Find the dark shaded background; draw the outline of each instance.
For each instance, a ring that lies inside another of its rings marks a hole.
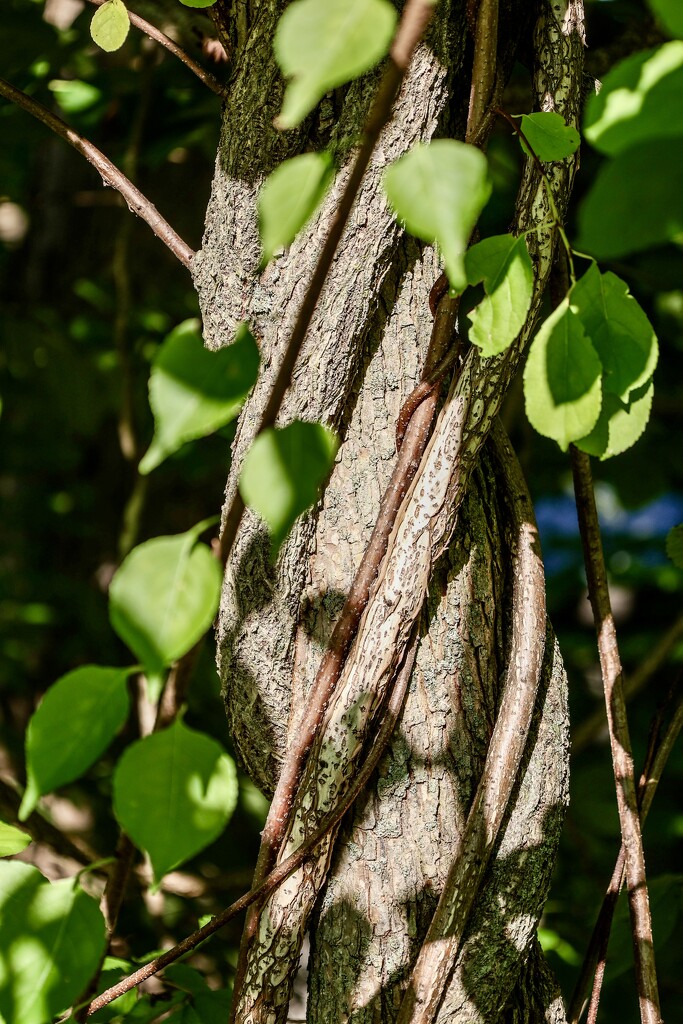
[[[188,274],[79,155],[26,114],[0,99],[0,665],[0,778],[23,780],[23,732],[42,692],[63,673],[83,663],[126,664],[131,660],[107,623],[106,588],[123,548],[154,535],[178,532],[219,511],[229,463],[230,430],[185,448],[150,475],[146,490],[135,489],[134,456],[143,452],[153,433],[145,389],[151,359],[169,329],[199,311]],[[64,29],[45,23],[43,0],[3,0],[0,16],[0,74],[49,106],[101,147],[139,185],[192,248],[199,248],[219,132],[220,102],[186,68],[132,30],[122,51],[106,56],[89,39],[90,6]],[[654,323],[661,345],[652,419],[645,435],[631,451],[595,468],[623,660],[629,672],[639,667],[677,621],[681,624],[671,652],[629,707],[637,766],[642,763],[650,719],[683,663],[683,573],[666,561],[665,532],[683,517],[683,253],[672,245],[607,268],[624,277]],[[567,457],[532,431],[524,416],[521,388],[514,388],[503,413],[536,500],[546,559],[549,605],[569,675],[573,727],[576,735],[602,701],[594,635],[586,597]],[[542,937],[568,995],[619,846],[609,749],[601,732],[574,756],[571,806]],[[248,887],[265,803],[243,779],[240,806],[223,837],[166,881],[175,892],[127,904],[119,929],[129,953],[139,956],[194,929],[199,915],[215,912]],[[679,943],[673,939],[682,916],[681,866],[683,754],[679,747],[670,761],[645,830],[646,856],[653,887],[654,926],[665,1018],[674,1022],[683,992]],[[54,819],[103,857],[111,851],[117,830],[110,811],[110,775],[119,752],[132,735],[132,726],[86,777],[43,803]],[[589,68],[595,77],[621,56],[658,40],[643,4],[632,0],[594,0],[588,3]],[[492,140],[490,155],[496,190],[484,217],[483,234],[507,230],[519,173],[519,148],[503,125]],[[173,34],[224,82],[229,79],[229,64],[213,64],[201,51],[202,38],[212,36],[209,19],[174,2],[138,3],[130,5]],[[638,1019],[625,916],[615,938],[600,1018],[607,1024]],[[211,652],[206,651],[190,694],[187,719],[230,747]],[[234,924],[205,945],[195,962],[218,983],[228,979],[240,932]],[[519,67],[506,97],[507,110],[527,109],[528,73]],[[577,203],[597,168],[598,156],[585,146],[576,191]],[[50,876],[73,872],[73,864],[39,851],[35,861]]]

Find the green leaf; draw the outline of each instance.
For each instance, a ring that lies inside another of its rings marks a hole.
[[[680,0],[648,0],[649,6],[669,35],[676,37],[683,38],[683,7]]]
[[[632,147],[601,167],[588,194],[579,208],[579,237],[575,247],[600,259],[609,260],[671,241],[683,241],[683,139],[657,140]],[[652,168],[665,168],[665,173],[658,174],[656,188],[652,183]]]
[[[652,377],[658,358],[657,338],[647,317],[637,301],[629,294],[628,285],[612,272],[601,274],[596,264],[592,264],[589,269],[570,291],[570,307],[579,317],[599,356],[603,369],[603,390],[619,397],[622,402],[627,402],[632,392],[640,388]]]
[[[282,162],[268,177],[261,188],[258,199],[259,228],[263,253],[262,265],[266,266],[276,251],[290,244],[300,230],[313,215],[323,199],[333,179],[334,169],[331,156],[326,153],[307,153]]]
[[[116,51],[122,46],[129,32],[130,22],[127,10],[123,0],[107,0],[95,13],[92,19],[90,29],[91,35],[95,43],[102,49],[108,52]]]
[[[363,74],[386,55],[393,35],[397,16],[394,7],[386,0],[296,0],[286,8],[277,26],[274,42],[275,55],[284,76],[291,80],[286,89],[281,113],[276,123],[280,129],[296,127],[327,92]]]
[[[566,298],[542,325],[531,346],[524,374],[524,386],[527,416],[538,433],[556,440],[564,451],[571,442],[588,434],[597,421],[601,406],[601,364],[578,316],[573,313]]]
[[[636,54],[622,61],[605,76],[599,93],[591,95],[587,103],[584,130],[585,136],[594,147],[607,155],[614,156],[637,144],[650,140],[683,135],[683,42],[674,40],[655,49]]]
[[[667,534],[666,543],[666,553],[671,560],[678,568],[683,569],[683,524],[679,524],[671,529]]]
[[[650,416],[654,388],[653,383],[649,382],[632,392],[627,404],[613,394],[604,393],[602,406],[598,420],[590,434],[574,442],[577,447],[589,454],[604,460],[621,453],[633,445],[643,433]]]
[[[0,863],[0,1013],[8,1024],[45,1024],[71,1004],[81,993],[97,967],[106,944],[104,920],[97,903],[70,879],[50,883],[32,866],[14,861]]]
[[[234,764],[217,742],[205,735],[190,729],[179,720],[167,729],[151,735],[131,745],[121,757],[114,774],[114,811],[119,823],[135,842],[149,854],[157,881],[167,872],[205,847],[221,834],[234,810],[238,791]]]
[[[136,547],[126,558],[112,580],[109,593],[110,620],[114,629],[150,673],[158,673],[186,653],[201,637],[211,624],[218,607],[222,577],[220,566],[205,544],[197,544],[197,537],[207,526],[209,521],[204,521],[183,535],[156,538]]]
[[[580,145],[580,134],[573,126],[567,125],[561,115],[555,112],[538,112],[529,115],[525,114],[521,115],[521,129],[533,152],[538,159],[544,162],[553,162],[565,159],[574,153]],[[527,150],[524,141],[520,139],[523,150]]]
[[[20,852],[28,846],[32,841],[32,837],[23,831],[12,826],[4,822],[0,821],[0,857],[4,857],[11,856]]]
[[[78,114],[92,107],[102,99],[103,95],[100,89],[86,82],[76,79],[56,79],[48,82],[48,87],[55,97],[60,107],[67,113]]]
[[[465,266],[468,283],[473,286],[483,280],[486,296],[469,315],[471,326],[469,340],[480,348],[485,358],[501,353],[514,341],[524,324],[531,302],[533,287],[533,269],[524,237],[517,238],[508,234],[485,239],[468,250],[465,256]]]
[[[132,669],[111,668],[92,665],[81,667],[63,676],[48,689],[40,705],[29,721],[26,738],[27,786],[19,813],[20,820],[25,820],[34,808],[39,797],[77,778],[89,768],[110,743],[126,719],[129,709],[127,681]]]
[[[295,421],[286,427],[266,430],[257,437],[248,451],[240,474],[239,487],[244,501],[264,519],[270,529],[272,545],[271,550],[274,557],[298,516],[318,500],[322,486],[330,472],[338,447],[338,439],[334,433],[320,424]]]
[[[384,188],[390,204],[409,232],[424,241],[438,244],[452,289],[461,292],[467,283],[464,261],[464,254],[472,231],[482,210],[488,201],[491,191],[486,159],[476,147],[452,140],[440,140],[427,145],[418,144],[385,171]]]
[[[180,0],[181,3],[187,7],[198,9],[203,9],[212,6],[216,3],[216,0]]]
[[[241,325],[233,344],[214,352],[207,350],[203,344],[197,320],[188,320],[181,324],[166,338],[155,359],[149,382],[150,403],[155,417],[155,433],[150,447],[140,463],[139,472],[147,474],[187,442],[212,433],[236,417],[257,376],[259,361],[258,347],[247,326]]]

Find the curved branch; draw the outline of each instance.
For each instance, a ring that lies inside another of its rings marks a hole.
[[[131,24],[141,31],[176,57],[184,64],[213,92],[222,98],[227,90],[211,73],[207,71],[194,61],[192,57],[172,39],[155,26],[128,8],[127,12]],[[88,2],[98,7],[103,5],[108,0],[88,0]]]
[[[0,77],[0,94],[25,110],[66,141],[90,162],[100,174],[104,184],[114,188],[122,195],[130,210],[147,223],[154,233],[170,250],[185,267],[190,268],[195,253],[178,235],[152,204],[132,183],[101,151],[42,104]]]

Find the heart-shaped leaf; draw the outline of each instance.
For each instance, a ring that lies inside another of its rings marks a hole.
[[[4,822],[0,821],[0,857],[7,857],[19,853],[29,845],[32,841],[32,837],[21,830]]]
[[[252,508],[265,520],[271,532],[272,552],[274,557],[298,516],[318,500],[321,488],[332,467],[339,443],[335,434],[320,424],[295,421],[286,427],[266,430],[256,438],[248,452],[240,475],[239,488],[245,503]]]
[[[240,327],[234,343],[214,352],[205,349],[197,320],[188,320],[176,328],[165,340],[154,361],[149,384],[150,402],[155,420],[155,433],[151,445],[140,463],[139,470],[143,475],[150,472],[185,443],[212,433],[236,417],[257,376],[259,363],[259,354],[255,340],[245,323]]]
[[[427,242],[436,243],[443,257],[451,288],[460,293],[467,284],[464,260],[464,254],[474,226],[491,193],[486,157],[473,146],[451,140],[440,140],[427,145],[418,144],[385,171],[384,188],[394,212],[410,233]]]
[[[469,315],[471,326],[469,333],[470,341],[479,347],[484,358],[501,353],[514,341],[524,324],[530,307],[533,288],[533,269],[524,237],[517,238],[508,234],[485,239],[469,249],[465,256],[465,266],[469,285],[474,285],[483,280],[486,296]]]
[[[156,538],[138,546],[128,555],[113,578],[109,593],[110,622],[117,633],[151,674],[158,674],[188,651],[211,625],[218,607],[222,578],[220,566],[207,547],[197,543],[197,536],[210,524],[210,519],[181,535]]]
[[[0,863],[0,1013],[5,1021],[14,1024],[45,1024],[63,1011],[81,994],[97,967],[106,944],[105,923],[97,902],[70,879],[49,883],[34,866],[15,861]]]
[[[313,215],[322,201],[333,179],[334,169],[331,157],[325,153],[307,153],[285,161],[276,168],[263,184],[258,199],[259,228],[263,253],[262,266],[266,265],[277,250],[290,244],[300,230]]]
[[[584,132],[589,142],[603,153],[614,156],[644,141],[683,135],[683,41],[676,40],[654,49],[636,54],[620,62],[604,77],[600,92],[590,96],[586,108]]]
[[[580,144],[580,134],[572,125],[567,125],[561,115],[555,112],[548,111],[521,115],[521,129],[533,152],[538,159],[544,162],[550,162],[563,160],[574,153]],[[522,148],[527,149],[522,139]]]
[[[628,285],[611,271],[601,274],[596,264],[592,264],[589,269],[570,291],[570,307],[579,317],[599,356],[603,369],[603,390],[617,396],[624,403],[628,401],[632,392],[642,387],[652,376],[658,360],[658,344],[653,328],[638,302],[629,294]]]
[[[102,49],[108,52],[117,51],[124,43],[129,31],[130,25],[129,15],[123,0],[108,0],[96,11],[92,19],[90,28],[92,39]]]
[[[600,415],[592,431],[585,437],[575,441],[576,446],[587,453],[603,460],[619,454],[632,446],[637,441],[644,431],[650,416],[654,388],[652,383],[648,382],[641,388],[632,392],[628,403],[624,403],[614,394],[604,393]]]
[[[191,857],[210,843],[222,832],[236,806],[238,790],[234,763],[215,740],[186,726],[178,719],[168,729],[153,734],[131,745],[121,757],[114,774],[114,809],[118,822],[134,842],[149,854],[157,881],[168,871]]]
[[[555,440],[564,451],[571,442],[587,435],[593,428],[599,416],[601,405],[601,364],[578,316],[573,313],[566,298],[542,325],[531,346],[524,374],[524,389],[527,415],[534,428],[541,434]]]
[[[63,676],[48,689],[39,707],[29,721],[26,738],[27,786],[19,813],[20,820],[25,820],[34,808],[39,797],[78,777],[89,768],[110,743],[126,719],[129,709],[127,682],[131,669],[109,668],[92,665],[81,667]]]
[[[275,55],[284,76],[291,80],[286,89],[282,110],[276,124],[280,128],[292,128],[298,125],[328,91],[359,76],[376,64],[387,53],[393,34],[397,17],[395,8],[386,0],[296,0],[287,7],[278,24],[274,41]]]

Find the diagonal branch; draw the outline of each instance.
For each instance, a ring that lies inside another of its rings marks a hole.
[[[583,547],[588,589],[597,635],[616,788],[616,793],[625,858],[640,1010],[642,1024],[660,1024],[661,1020],[644,855],[636,795],[633,762],[623,690],[623,675],[610,599],[589,456],[572,446],[571,457],[578,518]]]
[[[42,122],[84,156],[97,170],[105,184],[119,191],[131,211],[145,221],[153,231],[185,267],[190,267],[195,254],[166,221],[155,207],[119,169],[95,146],[42,104],[0,77],[0,95],[13,102]]]
[[[363,178],[382,130],[391,118],[393,105],[410,64],[414,51],[432,16],[434,4],[432,0],[408,0],[391,47],[388,62],[364,128],[358,151],[310,281],[259,424],[256,434],[274,425],[286,392],[290,384],[294,368]],[[225,518],[221,541],[221,557],[225,565],[234,542],[245,507],[239,489],[236,489]]]
[[[220,84],[214,76],[203,68],[183,49],[172,39],[155,26],[128,8],[127,12],[131,24],[141,31],[176,57],[184,64],[213,92],[222,98],[225,94],[227,88]],[[88,2],[98,7],[103,5],[108,0],[88,0]]]

